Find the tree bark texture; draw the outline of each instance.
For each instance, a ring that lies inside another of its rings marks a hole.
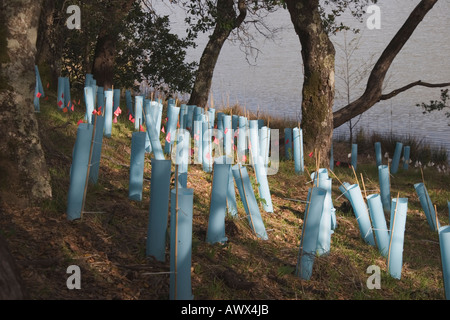
[[[61,73],[61,62],[64,42],[63,31],[65,19],[62,15],[62,3],[59,3],[53,0],[43,0],[42,3],[41,13],[39,17],[39,22],[36,46],[36,56],[35,61],[39,68],[40,74],[43,82],[47,81],[51,83],[56,84]]]
[[[232,31],[233,30],[241,25],[245,18],[247,13],[246,1],[238,1],[239,16],[238,16],[234,7],[235,1],[231,0],[218,0],[217,7],[218,16],[215,28],[202,54],[193,87],[188,104],[198,106],[204,108],[207,104],[211,86],[214,70],[223,45]]]
[[[7,244],[4,239],[0,238],[0,300],[18,300],[27,299],[28,297],[27,293],[22,284],[22,280],[16,264],[8,248]]]
[[[38,132],[38,124],[34,110],[33,101],[35,82],[35,75],[34,71],[36,48],[36,42],[41,1],[25,0],[8,1],[0,0],[1,6],[0,16],[1,42],[7,45],[0,48],[1,63],[0,76],[2,84],[0,86],[0,142],[0,164],[2,171],[7,175],[13,176],[12,170],[17,171],[20,177],[20,181],[9,181],[11,190],[13,184],[17,183],[19,188],[13,191],[34,200],[50,199],[52,195],[49,176]]]
[[[121,1],[113,1],[109,3],[110,7],[105,10],[104,15],[104,21],[101,29],[99,33],[96,46],[93,60],[92,73],[97,82],[98,85],[110,89],[114,83],[114,71],[116,52],[116,44],[120,30],[120,26],[123,19],[129,12],[135,0],[129,0],[125,2]]]
[[[335,49],[326,32],[323,27],[319,9],[319,0],[305,0],[299,1],[287,0],[286,3],[295,30],[299,38],[301,46],[301,52],[304,68],[304,81],[302,91],[303,98],[301,107],[302,113],[301,126],[303,130],[305,148],[308,152],[312,151],[316,151],[316,156],[320,155],[320,166],[329,167],[329,153],[331,146],[333,127],[333,115],[332,110],[334,102],[335,86]]]

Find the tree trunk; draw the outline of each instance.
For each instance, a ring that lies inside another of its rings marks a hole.
[[[52,0],[43,0],[42,3],[41,13],[39,17],[39,22],[36,46],[37,51],[35,61],[39,68],[40,74],[43,81],[47,81],[51,83],[56,84],[61,73],[61,63],[63,48],[63,30],[65,21],[61,15],[62,7],[61,3],[56,2]]]
[[[214,70],[223,45],[232,31],[234,29],[239,27],[246,17],[247,12],[246,1],[238,1],[239,15],[237,16],[234,7],[234,0],[218,0],[217,7],[218,16],[215,28],[213,33],[210,37],[208,42],[202,54],[197,72],[193,90],[192,90],[188,104],[198,106],[204,108],[207,104],[213,76]]]
[[[129,0],[123,4],[123,1],[113,1],[109,3],[110,7],[104,12],[104,21],[98,37],[93,60],[92,73],[97,82],[97,85],[107,88],[111,88],[114,82],[114,71],[116,52],[116,44],[120,30],[121,21],[126,17],[132,6],[135,0]]]
[[[308,152],[312,151],[316,151],[316,156],[320,156],[320,166],[329,167],[329,162],[333,128],[333,115],[332,110],[334,102],[335,84],[334,74],[335,64],[335,51],[334,47],[322,25],[318,0],[305,0],[299,1],[287,0],[286,4],[291,17],[292,22],[301,44],[301,51],[304,68],[304,80],[302,92],[302,117],[301,126],[303,130],[305,148]]]
[[[102,29],[99,35],[97,42],[93,66],[92,71],[93,75],[96,80],[98,85],[109,89],[112,87],[114,80],[114,63],[115,61],[117,34],[108,32],[109,30]]]
[[[429,11],[431,10],[438,0],[422,0],[416,7],[403,25],[385,49],[374,67],[369,77],[365,91],[361,97],[344,107],[334,113],[334,128],[337,128],[349,120],[366,111],[379,101],[387,96],[382,96],[382,88],[384,80],[388,70],[398,53],[399,53],[414,31]],[[410,88],[416,85],[424,85],[419,81],[403,88]],[[406,91],[402,88],[396,92]],[[389,97],[396,96],[393,94],[389,95]]]
[[[7,246],[7,244],[0,236],[0,300],[18,300],[27,299],[28,297],[23,285],[21,277],[15,262]]]
[[[31,0],[20,0],[12,1],[0,0],[0,137],[0,162],[2,201],[12,198],[20,201],[35,200],[40,200],[51,197],[50,181],[38,133],[38,125],[34,111],[33,100],[35,81],[34,69],[36,49],[36,41],[41,1]],[[5,242],[0,239],[0,299],[20,299],[25,298],[24,292],[16,266]],[[10,198],[9,194],[16,194]]]
[[[2,173],[8,175],[13,174],[12,170],[17,171],[21,179],[18,185],[20,189],[13,190],[10,185],[9,191],[16,192],[36,200],[51,198],[50,178],[48,172],[38,133],[38,125],[34,111],[33,101],[35,82],[35,75],[34,71],[36,48],[36,41],[41,1],[25,0],[10,2],[12,1],[1,0],[0,22],[1,36],[0,42],[8,44],[0,48],[1,65],[0,74],[1,83],[0,88],[0,138],[0,164],[3,168]],[[11,185],[17,181],[10,181]]]

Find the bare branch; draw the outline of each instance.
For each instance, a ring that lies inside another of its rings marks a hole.
[[[450,86],[450,82],[433,84],[431,83],[423,82],[420,80],[417,81],[409,84],[395,90],[387,94],[385,94],[381,95],[379,100],[387,100],[392,98],[399,94],[416,86],[421,86],[431,88],[439,88],[446,87]]]

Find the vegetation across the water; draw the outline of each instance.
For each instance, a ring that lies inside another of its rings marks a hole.
[[[338,189],[339,181],[333,175],[333,204],[336,209],[337,226],[331,238],[331,254],[316,258],[311,280],[302,280],[294,274],[298,254],[308,188],[312,186],[308,174],[295,175],[293,161],[281,159],[278,174],[268,177],[274,209],[274,213],[262,213],[269,240],[258,240],[251,231],[238,195],[238,218],[226,217],[226,229],[227,243],[211,245],[205,242],[209,213],[209,200],[212,178],[210,173],[205,173],[199,165],[189,166],[188,187],[194,190],[192,265],[192,286],[195,299],[270,299],[283,300],[306,299],[445,299],[437,232],[430,230],[413,185],[423,180],[421,170],[412,166],[407,170],[401,170],[391,177],[391,195],[408,198],[408,213],[406,223],[402,276],[400,280],[392,278],[387,271],[386,262],[377,249],[366,244],[362,239],[355,216],[348,202]],[[135,126],[123,115],[113,127],[111,138],[104,138],[98,184],[88,186],[85,212],[80,220],[68,222],[65,214],[73,145],[76,137],[77,122],[84,117],[84,107],[76,105],[75,112],[62,113],[54,105],[55,97],[50,93],[49,101],[42,101],[41,112],[38,116],[43,146],[52,181],[53,198],[36,207],[21,206],[20,197],[3,182],[2,191],[10,201],[6,212],[0,216],[0,233],[6,238],[15,257],[31,299],[150,299],[167,300],[169,296],[169,254],[165,264],[145,256],[151,177],[150,159],[147,154],[145,162],[143,200],[139,202],[128,200],[129,167],[131,138]],[[450,199],[449,172],[440,172],[434,167],[426,168],[422,173],[442,226],[449,223],[447,203]],[[363,175],[365,188],[368,194],[379,193],[378,177],[372,149],[367,148],[357,169],[358,181]],[[81,290],[68,290],[66,286],[67,268],[71,265],[81,266]],[[381,289],[369,289],[366,284],[370,274],[366,271],[371,264],[381,268]],[[333,171],[341,182],[355,183],[355,174],[346,165],[336,166]],[[342,150],[342,157],[347,157],[347,143],[336,142],[335,150]],[[314,158],[305,155],[306,166],[310,172],[315,170]],[[249,166],[250,177],[255,174]]]

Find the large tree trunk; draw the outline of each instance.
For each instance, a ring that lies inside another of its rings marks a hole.
[[[188,104],[198,106],[204,108],[207,104],[213,76],[214,70],[223,45],[232,31],[234,29],[239,27],[246,17],[247,12],[246,1],[238,1],[239,16],[236,13],[233,0],[218,0],[217,7],[218,16],[216,26],[213,33],[210,37],[208,42],[202,54],[197,72],[195,81]]]
[[[319,10],[319,1],[315,0],[305,0],[299,1],[287,0],[286,4],[291,17],[292,22],[301,44],[301,51],[304,68],[304,82],[302,92],[302,117],[301,126],[303,130],[305,148],[308,152],[316,150],[316,155],[320,155],[320,166],[329,166],[329,153],[331,146],[333,127],[333,117],[332,110],[334,102],[335,84],[334,74],[335,64],[335,49],[322,25],[322,22]]]
[[[94,77],[99,85],[109,89],[112,87],[114,80],[114,64],[115,60],[116,48],[115,42],[117,41],[117,34],[108,32],[109,30],[102,29],[99,35],[97,42],[93,66],[92,71]]]
[[[126,17],[132,6],[135,0],[129,0],[124,3],[123,1],[113,1],[109,3],[109,8],[104,13],[104,21],[98,37],[93,60],[92,73],[97,82],[98,85],[107,88],[112,88],[114,81],[114,71],[116,52],[116,44],[120,30],[121,21]]]
[[[45,160],[38,133],[38,125],[34,111],[33,102],[35,79],[34,69],[36,49],[36,41],[41,1],[26,0],[18,1],[11,1],[1,0],[1,42],[7,43],[7,46],[1,46],[1,63],[0,76],[2,84],[0,88],[0,138],[0,163],[9,170],[2,170],[2,174],[11,174],[10,168],[17,170],[21,179],[20,184],[21,188],[14,191],[38,200],[51,197],[50,180],[46,165]]]
[[[48,81],[51,83],[56,84],[61,72],[61,63],[63,48],[63,31],[65,19],[62,15],[62,3],[52,0],[43,0],[42,3],[41,13],[39,19],[39,24],[36,45],[37,52],[35,61],[38,66],[43,81]]]
[[[35,81],[34,67],[36,50],[36,41],[41,1],[31,0],[18,0],[14,1],[0,0],[0,144],[0,163],[2,200],[8,200],[10,194],[15,194],[11,198],[22,201],[33,200],[40,200],[51,197],[50,180],[38,134],[38,124],[34,113],[33,100]],[[25,297],[15,263],[4,241],[0,240],[0,299],[20,299]]]
[[[7,244],[0,236],[0,300],[19,300],[28,298],[26,291],[23,286],[21,277],[15,262],[7,246]]]
[[[388,70],[398,53],[399,53],[414,31],[429,11],[431,10],[438,0],[422,0],[416,7],[403,25],[385,49],[373,69],[369,77],[365,91],[361,97],[344,107],[334,113],[334,128],[338,127],[360,114],[366,111],[379,101],[387,99],[416,85],[433,86],[433,85],[418,81],[394,91],[387,95],[382,95],[382,88],[384,80]],[[441,84],[434,86],[448,86],[449,83]]]

